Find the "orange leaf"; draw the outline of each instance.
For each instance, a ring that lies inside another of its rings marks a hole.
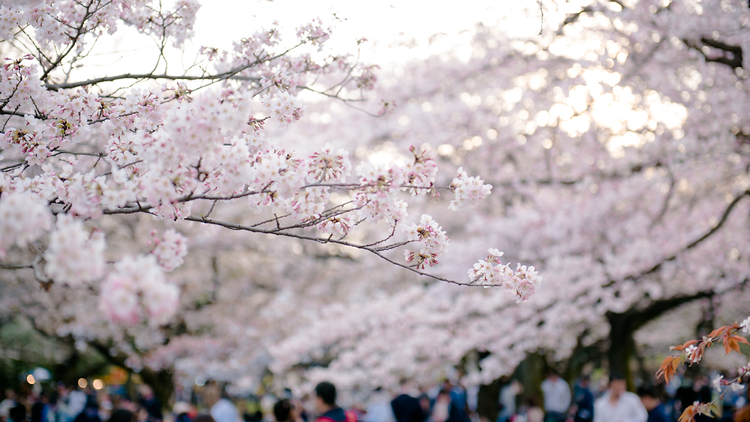
[[[691,340],[681,345],[672,347],[671,349],[674,350],[678,351],[682,351],[692,345],[698,342],[698,340]]]
[[[718,336],[725,327],[723,326],[721,327],[720,327],[711,332],[708,337],[710,338],[714,338]]]
[[[666,384],[673,378],[676,369],[680,362],[679,357],[675,356],[667,356],[663,361],[659,369],[656,374],[657,378],[664,377]]]
[[[698,408],[696,406],[692,405],[686,408],[678,420],[678,422],[693,422],[695,417],[698,412]]]
[[[741,336],[735,335],[737,336],[734,336],[735,339],[740,342],[747,345],[750,345],[750,341],[749,343],[746,338]]]

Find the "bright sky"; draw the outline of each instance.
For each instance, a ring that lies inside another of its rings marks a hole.
[[[536,0],[473,0],[460,3],[430,0],[377,0],[373,1],[341,0],[212,0],[203,2],[196,27],[196,41],[219,46],[229,46],[232,39],[239,39],[277,19],[283,27],[292,29],[318,16],[326,22],[334,22],[333,14],[344,20],[337,23],[331,47],[352,52],[355,39],[366,37],[371,41],[363,53],[371,57],[363,57],[379,63],[401,61],[425,56],[434,50],[425,47],[434,34],[445,34],[435,48],[449,48],[465,40],[476,23],[480,22],[490,26],[499,25],[510,33],[524,36],[536,34],[539,27],[539,12]],[[417,41],[410,49],[396,48],[395,42]]]

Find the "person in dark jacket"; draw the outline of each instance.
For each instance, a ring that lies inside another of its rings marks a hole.
[[[351,411],[345,411],[336,404],[336,400],[337,392],[334,384],[325,381],[318,384],[315,389],[315,405],[318,416],[316,422],[357,422],[356,414]]]
[[[417,397],[415,397],[413,389],[407,380],[403,380],[400,382],[401,394],[391,401],[391,405],[395,418],[397,422],[424,422],[427,417],[427,415]]]
[[[575,386],[574,394],[574,398],[576,410],[574,418],[575,422],[588,422],[593,420],[594,404],[594,397],[589,388],[590,380],[589,375],[584,375],[581,379],[579,384]]]
[[[670,420],[667,415],[664,406],[661,401],[658,394],[652,386],[645,385],[638,388],[637,393],[648,413],[648,417],[647,422],[669,422]]]
[[[150,386],[144,384],[139,387],[140,398],[139,403],[147,412],[149,416],[148,420],[151,422],[159,422],[163,420],[163,416],[161,403],[155,396],[153,390]]]
[[[98,414],[99,406],[95,396],[92,395],[87,397],[87,400],[84,409],[78,414],[74,420],[74,422],[102,422]]]
[[[47,417],[49,410],[49,399],[48,395],[44,392],[42,392],[39,397],[37,401],[32,405],[31,412],[31,422],[47,422]]]
[[[17,405],[9,410],[8,416],[10,422],[26,422],[27,410],[25,406],[21,404],[17,404]]]

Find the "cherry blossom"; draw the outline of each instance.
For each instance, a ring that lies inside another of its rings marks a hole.
[[[90,232],[85,229],[83,222],[67,215],[62,215],[57,218],[55,229],[51,234],[49,244],[44,254],[44,258],[47,262],[45,268],[46,274],[55,280],[73,286],[98,280],[104,273],[105,269],[104,253],[105,249],[104,233],[100,231]]]
[[[14,244],[19,247],[25,247],[30,243],[40,238],[44,232],[50,229],[51,223],[51,215],[44,200],[30,193],[21,191],[8,193],[0,198],[0,257],[4,257],[9,248]]]

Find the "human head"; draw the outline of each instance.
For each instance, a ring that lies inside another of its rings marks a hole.
[[[548,372],[547,378],[553,381],[555,381],[559,378],[559,374],[553,369]]]
[[[19,404],[9,410],[9,419],[14,422],[22,422],[26,420],[26,407],[21,404]]]
[[[653,386],[648,385],[644,385],[638,388],[637,393],[641,400],[645,408],[650,411],[656,407],[660,404],[660,400]]]
[[[288,399],[283,399],[276,402],[273,408],[273,412],[276,422],[285,422],[289,421],[293,407],[291,403]]]
[[[186,402],[182,401],[178,401],[173,405],[173,409],[172,414],[179,416],[180,415],[189,413],[191,409],[189,404]]]
[[[143,384],[139,386],[139,392],[141,396],[145,399],[149,399],[153,396],[153,392],[152,388],[148,385],[147,384]]]
[[[315,402],[316,409],[319,413],[323,413],[329,410],[335,406],[336,398],[336,389],[333,383],[327,381],[323,381],[318,384],[315,388],[315,393],[316,397]]]
[[[113,411],[110,417],[109,422],[136,422],[136,415],[132,411],[125,409],[121,408]]]
[[[611,395],[615,397],[619,397],[621,395],[625,392],[627,388],[627,384],[625,379],[623,375],[619,373],[615,372],[610,375],[609,387]]]
[[[588,375],[583,375],[580,379],[580,386],[583,387],[588,387],[590,383],[590,376]]]

